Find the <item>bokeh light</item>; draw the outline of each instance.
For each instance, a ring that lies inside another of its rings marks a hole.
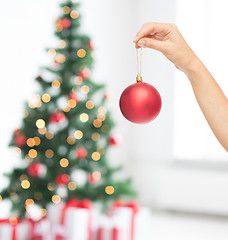
[[[68,189],[72,191],[76,189],[77,187],[75,183],[73,182],[69,182],[68,185]]]
[[[30,186],[30,182],[27,180],[23,180],[21,183],[21,187],[24,189],[28,189]]]
[[[86,107],[87,109],[91,109],[95,106],[94,105],[93,101],[90,100],[86,102]]]
[[[26,205],[29,206],[33,205],[34,204],[34,200],[32,199],[27,199],[25,202]]]
[[[79,49],[77,52],[77,56],[80,58],[84,58],[86,56],[86,52],[85,49]]]
[[[36,122],[37,129],[38,128],[44,128],[45,126],[45,121],[42,119],[38,119]]]
[[[89,118],[88,114],[84,113],[83,112],[80,116],[80,120],[83,122],[87,122],[89,119]]]
[[[66,41],[62,40],[60,40],[58,46],[59,44],[59,48],[62,49],[66,47]]]
[[[41,209],[41,213],[42,217],[45,217],[47,214],[47,210],[45,209]]]
[[[79,12],[75,10],[72,10],[70,14],[71,18],[75,19],[79,17]]]
[[[50,140],[51,139],[55,136],[54,135],[53,133],[48,131],[45,136],[46,136],[46,138]]]
[[[28,176],[23,174],[20,176],[20,181],[27,180],[28,180]]]
[[[37,151],[34,149],[30,149],[28,153],[28,154],[30,158],[34,158],[37,157]]]
[[[60,161],[60,163],[61,167],[65,167],[64,168],[68,166],[69,165],[69,161],[65,158],[62,158]]]
[[[52,87],[56,89],[60,87],[60,82],[57,80],[56,80],[52,82]]]
[[[74,78],[74,81],[76,85],[81,85],[83,81],[83,78],[79,76],[78,76]]]
[[[100,139],[100,134],[96,132],[92,134],[92,140],[95,141],[96,141]]]
[[[95,119],[93,122],[94,127],[98,128],[101,127],[102,123],[102,121],[98,119]]]
[[[76,130],[74,134],[74,136],[76,139],[80,139],[84,136],[83,135],[82,131],[78,130]]]
[[[34,194],[34,198],[39,201],[40,200],[43,198],[43,194],[40,192],[35,192]]]
[[[63,13],[65,14],[69,14],[70,10],[70,7],[66,6],[64,6],[63,9]]]
[[[62,54],[57,54],[55,59],[57,63],[64,63],[66,61],[66,57]]]
[[[98,112],[101,114],[106,114],[107,110],[104,106],[102,106],[98,108]]]
[[[90,90],[88,86],[86,85],[85,85],[81,87],[81,92],[85,94],[88,94]]]
[[[45,156],[48,158],[52,158],[54,155],[54,151],[50,149],[49,149],[45,151]]]
[[[105,114],[101,113],[100,112],[97,116],[98,119],[102,121],[104,121],[106,118]]]
[[[49,191],[54,191],[54,186],[50,183],[49,184],[48,182],[47,187]]]
[[[114,192],[114,187],[112,186],[108,186],[105,188],[105,192],[109,195],[112,195]]]
[[[41,143],[41,141],[39,137],[35,137],[33,138],[35,142],[36,147],[37,146]]]
[[[55,57],[56,53],[57,52],[53,49],[50,49],[48,52],[48,53],[51,57]]]
[[[53,195],[52,198],[52,202],[56,204],[60,202],[61,200],[60,196],[57,195]]]
[[[93,152],[91,156],[94,161],[98,161],[100,158],[100,153],[98,152]]]
[[[42,101],[46,103],[47,103],[51,100],[51,96],[47,93],[46,93],[42,95]]]
[[[76,141],[74,137],[73,136],[69,136],[67,139],[67,143],[71,145],[73,145]]]
[[[98,148],[97,151],[98,152],[102,155],[105,153],[105,149],[101,147],[102,148]]]
[[[27,144],[29,147],[33,147],[35,144],[35,140],[32,138],[28,138],[27,140]]]
[[[45,126],[44,128],[42,128],[38,129],[38,132],[43,135],[45,134],[47,130]]]
[[[75,99],[72,99],[68,100],[68,105],[70,108],[74,108],[77,104],[76,100]]]

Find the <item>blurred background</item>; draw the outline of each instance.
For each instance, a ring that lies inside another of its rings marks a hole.
[[[161,95],[163,102],[162,111],[156,120],[146,125],[136,125],[129,122],[121,115],[118,102],[121,94],[125,87],[135,82],[136,73],[136,53],[133,42],[133,38],[144,22],[152,21],[176,23],[187,41],[196,53],[203,61],[224,91],[228,96],[228,75],[227,71],[228,37],[226,26],[228,19],[226,11],[228,4],[226,0],[141,0],[109,1],[99,0],[95,1],[87,0],[82,0],[81,8],[82,22],[81,30],[90,36],[95,44],[95,62],[92,79],[107,84],[111,97],[109,105],[113,118],[117,125],[115,132],[121,134],[122,142],[118,148],[112,149],[109,153],[111,163],[125,165],[124,175],[130,175],[139,194],[139,202],[143,205],[149,206],[153,211],[154,236],[159,240],[169,236],[169,239],[228,239],[228,158],[227,154],[214,137],[196,102],[190,84],[184,74],[180,72],[160,53],[150,49],[143,49],[142,73],[144,80],[157,88]],[[35,1],[28,0],[20,1],[13,0],[9,2],[3,0],[0,4],[2,11],[0,16],[1,28],[1,55],[0,59],[1,73],[1,89],[0,100],[1,116],[0,121],[1,131],[0,144],[1,162],[0,175],[8,171],[16,164],[18,157],[14,151],[8,147],[12,131],[20,126],[23,115],[24,102],[30,98],[37,89],[34,79],[39,73],[39,66],[47,64],[50,60],[44,50],[55,45],[57,41],[53,35],[54,29],[54,22],[59,12],[59,1],[53,0],[47,1],[43,0]],[[1,205],[1,216],[7,211],[7,205]],[[5,185],[5,179],[0,177],[1,187]]]

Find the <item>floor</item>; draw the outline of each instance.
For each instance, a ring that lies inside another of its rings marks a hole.
[[[157,240],[228,240],[228,218],[205,216],[171,213],[166,213],[153,213],[152,222],[153,229],[152,232],[152,238],[150,239]]]

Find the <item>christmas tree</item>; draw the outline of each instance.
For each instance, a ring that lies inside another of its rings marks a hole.
[[[9,199],[12,204],[12,209],[18,216],[23,217],[30,206],[35,204],[39,206],[45,216],[47,204],[52,202],[57,204],[62,201],[66,201],[73,197],[80,199],[90,199],[94,201],[100,201],[105,205],[110,200],[133,196],[136,193],[132,190],[130,180],[116,181],[114,175],[121,167],[111,167],[107,159],[106,154],[109,147],[116,144],[116,139],[112,136],[111,131],[114,125],[109,112],[105,106],[106,99],[105,86],[93,82],[90,75],[93,62],[93,43],[87,35],[79,33],[81,16],[78,10],[79,5],[78,0],[67,0],[59,5],[63,11],[56,22],[56,30],[55,34],[59,40],[57,48],[48,50],[48,54],[54,58],[53,66],[45,68],[44,74],[35,78],[40,87],[39,92],[34,95],[34,99],[26,104],[25,114],[20,128],[14,131],[10,145],[15,147],[20,152],[22,161],[20,168],[14,168],[12,172],[8,174],[9,184],[1,193],[2,199]]]

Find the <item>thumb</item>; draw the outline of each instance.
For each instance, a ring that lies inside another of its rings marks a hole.
[[[161,51],[164,49],[164,42],[160,40],[149,38],[143,37],[145,38],[141,38],[138,42],[138,46],[143,47],[151,48],[156,50]]]

